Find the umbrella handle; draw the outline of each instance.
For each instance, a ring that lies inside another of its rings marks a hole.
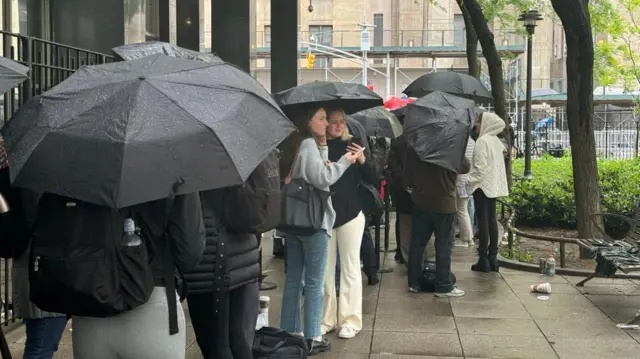
[[[174,198],[178,192],[179,189],[181,185],[182,185],[186,182],[185,181],[182,177],[179,177],[173,185],[170,193],[168,198],[170,199],[174,199]]]

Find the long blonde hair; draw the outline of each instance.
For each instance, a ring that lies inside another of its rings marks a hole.
[[[343,132],[339,138],[343,141],[348,141],[352,139],[353,137],[350,133],[348,128],[347,121],[347,116],[343,109],[332,109],[328,111],[327,116],[328,120],[334,113],[338,113],[341,114],[345,122],[345,127]]]

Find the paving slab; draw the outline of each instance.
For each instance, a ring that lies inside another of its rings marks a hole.
[[[441,356],[458,357],[463,356],[459,338],[457,334],[410,333],[384,332],[375,331],[371,353],[388,353],[410,355],[434,356],[436,357]]]
[[[541,336],[528,337],[501,335],[460,335],[465,356],[472,357],[485,357],[494,359],[503,358],[534,359],[555,359],[557,357],[553,349],[545,338]]]

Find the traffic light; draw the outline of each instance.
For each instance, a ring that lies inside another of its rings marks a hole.
[[[307,63],[306,67],[309,69],[313,68],[315,63],[315,55],[311,53],[309,53],[307,57]]]

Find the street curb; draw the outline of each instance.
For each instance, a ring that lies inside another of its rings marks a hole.
[[[540,272],[539,265],[536,265],[508,259],[498,254],[498,259],[500,266],[505,268],[527,272],[538,273]],[[573,269],[556,267],[556,274],[563,275],[572,276],[587,277],[593,274],[593,271],[588,271]],[[640,279],[640,275],[624,274],[617,274],[610,278],[615,279]]]

